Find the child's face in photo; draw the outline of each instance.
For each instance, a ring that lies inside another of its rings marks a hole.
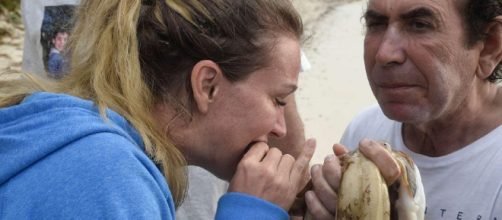
[[[54,48],[55,48],[59,51],[63,51],[65,45],[68,37],[68,33],[64,32],[58,32],[53,40]]]

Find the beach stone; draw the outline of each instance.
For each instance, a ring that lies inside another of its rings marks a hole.
[[[12,59],[8,59],[10,58],[4,56],[0,56],[0,73],[4,71],[1,70],[5,70],[10,66],[11,60]]]
[[[18,62],[22,60],[22,51],[20,51],[20,49],[11,45],[5,44],[4,45],[0,45],[0,54],[10,58],[11,62]]]

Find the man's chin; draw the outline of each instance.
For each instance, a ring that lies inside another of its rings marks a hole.
[[[386,116],[390,119],[401,122],[405,122],[408,123],[416,121],[416,120],[421,116],[416,114],[417,110],[414,106],[402,104],[386,104],[382,105],[382,110],[385,115]]]

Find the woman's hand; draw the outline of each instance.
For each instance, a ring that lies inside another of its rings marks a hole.
[[[312,139],[306,141],[303,150],[296,160],[290,154],[284,154],[276,148],[270,148],[266,143],[262,142],[256,143],[243,157],[238,166],[235,174],[230,183],[228,192],[240,192],[255,196],[276,204],[286,210],[289,210],[295,200],[297,192],[305,185],[305,176],[308,171],[308,167],[315,150],[315,141]]]

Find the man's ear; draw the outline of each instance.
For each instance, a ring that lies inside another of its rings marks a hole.
[[[485,34],[486,34],[485,38],[483,42],[484,46],[480,54],[479,64],[480,72],[478,73],[480,78],[486,79],[494,70],[501,61],[502,59],[502,16],[499,16],[494,19],[494,21],[489,24],[485,30]]]
[[[192,70],[191,77],[191,83],[194,100],[200,113],[207,113],[210,104],[214,101],[214,97],[216,93],[218,93],[219,86],[222,79],[223,74],[218,64],[210,60],[202,60],[195,64]]]

